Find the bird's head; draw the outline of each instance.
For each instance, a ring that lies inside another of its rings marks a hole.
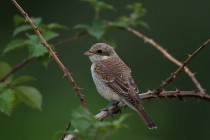
[[[85,52],[84,55],[89,56],[90,59],[93,63],[96,62],[107,59],[114,56],[118,56],[117,55],[112,47],[104,43],[98,43],[94,45],[88,50],[90,51]]]

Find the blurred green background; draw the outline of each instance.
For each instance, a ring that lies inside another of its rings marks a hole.
[[[23,140],[25,139],[34,140],[58,139],[54,136],[57,131],[64,130],[67,124],[70,120],[72,111],[80,106],[79,99],[75,96],[75,92],[55,62],[52,62],[47,69],[41,65],[36,61],[34,61],[16,73],[16,76],[23,74],[32,75],[38,79],[30,83],[41,91],[43,98],[43,111],[34,110],[22,104],[17,107],[11,116],[0,113],[0,140]],[[210,1],[206,0],[200,1],[196,0],[174,1],[163,0],[155,1],[142,0],[140,1],[147,10],[146,16],[142,19],[148,23],[151,28],[150,30],[140,27],[136,28],[153,39],[166,48],[173,56],[182,61],[191,53],[210,37],[210,13],[209,9],[210,5]],[[210,139],[210,130],[209,126],[210,122],[210,103],[205,101],[187,98],[182,101],[175,99],[170,100],[166,99],[162,100],[158,99],[143,102],[146,109],[157,124],[158,130],[148,130],[135,112],[127,108],[122,112],[132,114],[125,122],[130,127],[127,129],[121,129],[110,137],[109,140],[120,139],[165,140],[189,139],[193,140],[202,139]],[[115,39],[117,46],[116,51],[132,70],[133,76],[136,82],[139,86],[141,92],[145,92],[149,89],[155,89],[170,73],[174,71],[177,67],[166,59],[156,50],[136,37],[122,30],[116,30],[109,33],[111,37]],[[63,39],[75,34],[75,31],[71,28],[78,23],[85,23],[89,24],[93,18],[94,13],[93,9],[87,3],[77,0],[53,0],[39,0],[33,1],[21,0],[20,4],[30,16],[43,18],[44,23],[57,22],[68,26],[70,30],[62,32],[61,36],[57,40]],[[72,44],[63,46],[57,49],[58,56],[71,72],[74,78],[82,89],[82,93],[84,94],[92,113],[95,114],[102,108],[108,104],[97,92],[91,78],[90,71],[90,60],[82,54],[98,41],[91,37],[85,37]],[[12,32],[14,29],[13,16],[20,13],[9,0],[0,0],[0,16],[1,20],[0,25],[0,53],[12,37]],[[209,74],[210,69],[209,64],[210,58],[209,54],[210,48],[205,48],[188,66],[194,72],[196,72],[196,76],[208,93],[210,89]],[[125,5],[137,1],[131,0],[123,0],[119,1],[106,0],[106,2],[115,6],[118,10],[114,12],[107,11],[101,12],[101,17],[112,19],[118,16],[129,12],[124,9]],[[174,90],[177,88],[181,90],[194,90],[195,88],[190,79],[185,73],[181,73],[167,88],[167,90]],[[12,67],[22,60],[24,56],[22,51],[17,51],[0,57],[0,61],[8,61]]]

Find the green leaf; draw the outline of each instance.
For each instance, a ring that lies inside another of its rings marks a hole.
[[[11,69],[11,68],[8,63],[4,62],[1,62],[0,60],[0,78],[4,76],[6,75],[4,74],[7,74]],[[10,81],[12,80],[12,75],[8,77],[7,80]]]
[[[40,42],[39,39],[39,37],[35,34],[26,34],[26,36],[30,39],[25,42],[27,42],[32,45],[36,44],[36,43]]]
[[[6,83],[2,82],[0,82],[0,93],[3,92],[4,88],[8,85]]]
[[[15,25],[17,26],[13,33],[13,37],[14,36],[22,32],[24,32],[28,30],[32,30],[32,27],[28,24],[26,23],[24,18],[20,16],[15,15],[13,19],[14,19]],[[35,25],[38,26],[41,24],[42,20],[43,19],[38,17],[36,18],[31,18]]]
[[[46,68],[47,68],[52,59],[51,60],[51,56],[50,58],[48,53],[46,53],[46,54],[37,58],[38,61]]]
[[[22,24],[24,25],[19,26],[14,30],[13,35],[14,36],[15,36],[20,33],[24,32],[28,30],[32,30],[32,27],[31,26],[27,24]]]
[[[3,51],[3,54],[7,53],[14,50],[25,47],[27,44],[25,41],[26,40],[20,39],[17,39],[13,40],[8,43]]]
[[[16,98],[15,99],[14,91],[10,89],[6,89],[8,90],[4,90],[1,94],[0,92],[0,111],[8,115],[10,115],[16,104],[15,102]]]
[[[145,22],[143,21],[139,21],[138,24],[148,29],[149,30],[150,30],[150,26]]]
[[[105,33],[105,29],[106,25],[105,25],[104,21],[100,20],[94,20],[91,27],[88,29],[88,33],[96,38],[98,39],[96,40],[100,40],[101,38]]]
[[[81,107],[77,109],[72,113],[72,121],[71,128],[75,128],[79,129],[79,132],[72,133],[79,139],[94,139],[93,137],[97,135],[98,138],[103,139],[107,139],[108,134],[113,133],[113,132],[118,130],[118,129],[126,127],[126,126],[124,123],[124,121],[127,116],[128,115],[123,115],[120,118],[113,121],[112,120],[110,121],[105,120],[101,121],[96,120],[93,114],[89,113],[82,108]]]
[[[30,57],[36,57],[34,58],[38,57],[43,56],[47,53],[48,53],[48,50],[40,43],[41,44],[31,45],[29,47],[28,46],[29,52]]]
[[[128,25],[127,21],[115,21],[111,23],[109,23],[106,27],[106,29],[110,29],[121,28],[125,28],[129,27],[129,23]]]
[[[133,3],[135,4],[131,4],[127,5],[127,8],[131,10],[132,10],[132,11],[129,16],[122,16],[118,18],[117,19],[117,20],[108,25],[107,28],[120,28],[118,27],[126,28],[132,26],[142,25],[143,26],[147,28],[148,28],[148,25],[144,22],[139,19],[144,15],[146,11],[142,5],[141,3]]]
[[[47,25],[48,29],[52,29],[50,30],[55,29],[67,29],[69,28],[61,24],[55,23],[51,23]]]
[[[42,20],[42,18],[38,17],[32,17],[31,19],[37,27],[38,26],[41,24]]]
[[[75,129],[76,128],[80,130],[80,132],[84,132],[85,131],[89,128],[92,123],[93,125],[93,121],[95,121],[94,117],[86,112],[87,111],[82,108],[80,107],[75,110],[74,111],[72,114],[73,119],[72,120],[72,125]]]
[[[94,0],[82,0],[86,2],[87,2],[96,9],[99,10],[105,9],[108,10],[114,10],[114,7],[112,5],[102,2],[104,1]]]
[[[84,29],[86,30],[91,27],[87,26],[89,25],[84,24],[78,24],[74,26],[74,29]]]
[[[20,84],[34,80],[35,80],[35,78],[31,76],[21,76],[17,78],[12,81],[12,85],[15,85]]]
[[[128,4],[126,7],[129,9],[133,10],[134,13],[138,13],[139,15],[144,14],[145,14],[146,10],[145,9],[141,3],[134,3],[132,4]]]
[[[113,125],[118,129],[122,127],[129,127],[125,124],[123,124],[123,123],[126,118],[129,118],[127,117],[131,115],[128,114],[124,114],[120,116],[122,117],[118,118],[120,119],[114,120]]]
[[[27,86],[19,86],[15,88],[16,92],[15,92],[17,96],[22,102],[31,107],[36,109],[41,110],[42,102],[42,97],[40,93],[36,88]]]
[[[67,30],[68,28],[68,27],[61,24],[55,23],[52,23],[48,24],[41,24],[39,27],[40,30],[43,31],[41,30],[46,31],[50,31],[58,29]]]
[[[44,56],[47,52],[48,54],[48,50],[41,44],[39,39],[37,35],[33,34],[27,34],[27,36],[29,39],[25,41],[29,44],[28,48],[29,52],[29,56],[35,58],[42,56]],[[51,38],[53,38],[53,36],[57,36],[56,35],[52,33],[53,34],[49,34],[48,36],[49,40]],[[47,37],[47,34],[46,35]]]
[[[16,26],[20,25],[21,24],[25,23],[25,19],[21,16],[17,15],[16,14],[13,18],[14,21]]]
[[[58,36],[60,34],[50,31],[45,31],[47,32],[43,32],[42,34],[46,41],[48,41]]]
[[[97,3],[95,5],[96,8],[100,10],[104,9],[107,10],[114,10],[114,7],[113,6],[103,2],[104,1],[97,1]]]

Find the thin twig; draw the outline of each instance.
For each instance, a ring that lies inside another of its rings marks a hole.
[[[166,86],[167,85],[175,79],[177,75],[182,71],[180,70],[184,70],[183,69],[192,59],[194,57],[202,50],[206,47],[207,47],[207,45],[210,41],[210,37],[208,40],[195,51],[190,55],[188,57],[183,63],[182,66],[181,66],[173,73],[172,73],[170,77],[168,77],[165,81],[164,79],[163,83],[159,86],[160,87],[155,90],[157,94],[158,94],[163,91]]]
[[[144,40],[144,42],[148,43],[158,50],[160,52],[169,60],[178,66],[182,66],[182,63],[175,58],[170,54],[161,46],[156,42],[148,37],[144,35],[138,31],[134,29],[130,28],[122,28],[124,29],[136,36]],[[190,71],[190,69],[189,68],[185,66],[184,69],[185,73],[189,76],[197,88],[198,90],[199,91],[204,94],[205,94],[205,90],[203,89],[201,85],[196,78],[194,73]]]
[[[75,42],[76,41],[82,37],[83,36],[87,34],[87,32],[85,31],[81,31],[83,32],[76,33],[75,35],[63,40],[60,40],[52,44],[56,47],[64,45]]]
[[[53,58],[57,63],[64,73],[64,76],[66,76],[74,88],[77,94],[77,95],[79,98],[84,109],[85,108],[88,112],[89,110],[87,104],[84,97],[81,92],[79,87],[74,80],[71,74],[68,70],[62,63],[55,53],[50,47],[46,41],[43,37],[39,30],[33,22],[29,17],[27,14],[19,5],[15,0],[12,0],[13,3],[21,13],[24,17],[26,21],[27,22],[29,23],[36,33],[39,38],[40,38],[41,42],[44,46],[45,47],[46,47],[49,52],[50,56],[54,57]]]
[[[69,131],[69,130],[71,126],[71,122],[69,122],[65,130],[68,131]],[[63,140],[64,140],[67,135],[70,135],[68,134],[64,134],[62,138],[60,139]]]
[[[209,102],[210,102],[210,95],[201,93],[202,92],[186,91],[180,91],[178,90],[174,91],[164,91],[157,95],[155,91],[149,91],[145,93],[139,94],[139,95],[142,100],[144,100],[149,99],[147,100],[156,99],[166,99],[177,98],[182,100],[184,98],[189,98],[189,97],[198,99],[205,100]],[[109,114],[114,114],[120,111],[120,108],[125,107],[123,106],[118,106],[120,107],[115,106],[110,106],[107,111],[102,110],[94,117],[98,120],[102,120],[107,117],[111,115]]]
[[[64,134],[62,138],[60,139],[63,140],[75,140],[76,138],[76,136],[72,134]],[[71,126],[71,123],[72,122],[68,123],[67,128],[64,130],[68,131],[69,131],[69,130]],[[76,129],[72,132],[77,133],[80,131],[77,129]]]
[[[15,66],[6,74],[0,79],[0,82],[3,82],[10,76],[18,70],[20,69],[29,63],[29,62],[33,59],[29,57],[27,58],[26,58],[21,62]]]

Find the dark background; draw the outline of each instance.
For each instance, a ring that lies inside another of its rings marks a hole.
[[[79,99],[75,95],[73,88],[65,78],[55,62],[52,62],[47,69],[40,65],[37,61],[34,61],[27,66],[16,73],[16,76],[21,74],[34,76],[38,79],[30,83],[41,91],[43,98],[43,111],[34,110],[22,104],[18,106],[10,117],[0,113],[0,140],[23,140],[27,139],[32,140],[43,140],[56,139],[55,134],[58,130],[63,130],[71,118],[72,111],[80,105]],[[210,1],[206,0],[201,1],[195,0],[187,0],[183,1],[179,0],[174,1],[162,0],[142,0],[140,1],[148,11],[144,19],[150,26],[151,31],[138,26],[137,29],[153,39],[166,48],[173,56],[182,61],[191,53],[209,38],[210,26]],[[187,98],[183,101],[176,99],[166,99],[162,100],[158,99],[143,102],[144,106],[157,124],[159,129],[151,131],[147,129],[136,113],[127,108],[123,113],[133,114],[124,122],[130,127],[127,129],[121,129],[110,137],[110,139],[130,139],[135,140],[139,139],[146,140],[166,140],[189,139],[193,140],[202,139],[210,139],[210,130],[209,126],[210,122],[210,104],[205,101]],[[174,71],[177,67],[165,58],[156,50],[136,37],[124,31],[116,30],[109,33],[115,40],[118,46],[116,51],[132,70],[133,76],[141,91],[145,92],[149,89],[155,89],[170,73]],[[42,17],[45,23],[57,22],[68,26],[70,30],[62,32],[60,39],[69,37],[76,32],[71,28],[78,23],[85,23],[89,24],[93,18],[94,12],[92,8],[86,3],[78,0],[73,0],[69,1],[65,0],[39,0],[33,1],[23,0],[18,2],[30,16],[37,17]],[[102,108],[108,104],[97,92],[91,78],[90,71],[90,60],[82,54],[98,41],[91,37],[84,37],[84,38],[72,44],[60,47],[56,50],[59,57],[72,73],[74,78],[82,89],[82,93],[84,94],[92,113],[95,114]],[[0,0],[0,53],[12,37],[12,32],[14,28],[13,15],[20,13],[9,0]],[[210,69],[209,64],[210,59],[209,54],[210,48],[206,48],[188,65],[191,70],[196,73],[196,76],[208,93],[210,89],[209,74]],[[166,89],[173,90],[177,88],[181,90],[194,90],[195,88],[190,79],[185,73],[181,73]],[[118,1],[106,0],[107,3],[113,4],[118,10],[114,12],[102,12],[101,17],[112,19],[118,16],[129,12],[123,9],[127,3],[136,2],[129,0]],[[26,56],[26,52],[18,51],[0,57],[0,61],[9,61],[12,66],[18,63]]]

